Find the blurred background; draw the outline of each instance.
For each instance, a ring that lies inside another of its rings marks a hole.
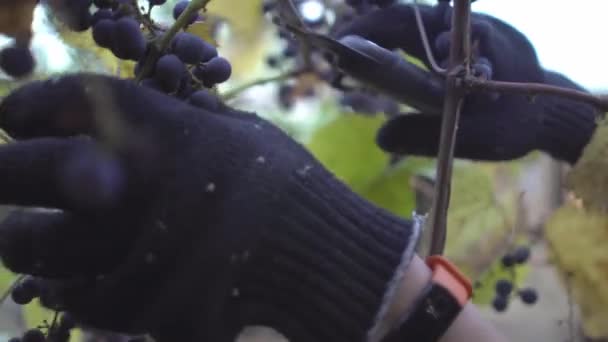
[[[564,186],[566,167],[539,153],[532,153],[518,161],[500,163],[456,162],[449,219],[447,254],[476,282],[475,301],[498,327],[514,341],[608,341],[608,291],[605,286],[608,276],[608,222],[602,217],[589,219],[574,196]],[[233,64],[233,74],[229,81],[220,85],[218,91],[233,106],[256,112],[274,122],[304,144],[333,172],[362,196],[408,219],[414,210],[428,208],[434,177],[434,160],[425,158],[396,158],[383,153],[374,144],[375,133],[386,118],[408,108],[376,94],[367,92],[342,92],[329,85],[324,75],[302,75],[295,77],[289,73],[302,62],[293,43],[280,34],[264,9],[268,4],[262,0],[211,0],[203,35],[216,43],[221,54]],[[543,66],[563,73],[593,92],[608,95],[608,46],[605,35],[608,31],[608,2],[595,0],[566,1],[562,0],[478,0],[472,9],[503,19],[522,31],[533,42]],[[91,71],[131,77],[134,63],[117,60],[109,51],[96,47],[89,32],[75,33],[63,28],[41,5],[35,11],[32,46],[37,62],[36,73],[28,79],[17,82],[0,73],[0,97],[28,80],[69,72]],[[8,299],[0,309],[0,342],[11,338],[53,316],[35,304],[19,307]],[[533,306],[513,301],[503,313],[492,309],[496,280],[510,278],[517,286],[534,288],[540,298]],[[333,10],[342,0],[301,0],[298,6],[306,21],[320,27],[339,19]],[[501,258],[509,251],[522,246],[531,249],[530,260],[513,272],[502,267]],[[244,331],[241,341],[281,341],[274,333],[260,328]],[[79,332],[72,341],[124,341],[127,337]],[[152,11],[153,18],[163,25],[171,25],[172,0]],[[8,289],[15,276],[0,268],[0,293]],[[11,43],[9,38],[0,36],[0,46]]]

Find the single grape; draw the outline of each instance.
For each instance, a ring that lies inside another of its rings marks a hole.
[[[205,64],[202,70],[203,75],[202,79],[205,86],[210,87],[216,84],[222,83],[229,79],[231,75],[232,69],[231,65],[225,58],[221,57],[215,57]]]
[[[117,57],[125,56],[125,59],[138,60],[144,55],[146,47],[146,40],[141,31],[140,26],[138,21],[129,17],[124,17],[116,21],[113,39],[114,43],[112,50],[118,51]]]
[[[11,298],[16,304],[23,305],[29,304],[36,296],[35,293],[33,293],[21,284],[19,284],[12,290],[11,294]]]
[[[278,94],[278,99],[279,103],[282,108],[287,109],[291,108],[294,103],[294,86],[288,84],[284,84],[279,87]]]
[[[519,291],[518,290],[518,294],[521,299],[523,303],[531,305],[535,303],[538,299],[538,295],[535,289],[531,288],[526,288]]]
[[[41,330],[37,329],[31,329],[27,331],[26,331],[23,336],[22,338],[22,342],[45,342],[45,337]]]
[[[501,279],[496,282],[495,287],[496,293],[502,296],[506,297],[510,294],[513,289],[513,283],[510,281],[506,279]]]
[[[108,19],[112,20],[113,18],[113,14],[111,10],[107,9],[100,9],[93,14],[92,19],[92,24],[93,26],[101,20],[104,19]]]
[[[107,48],[112,48],[113,44],[113,40],[116,23],[109,19],[102,19],[93,26],[92,34],[94,42],[102,47]]]
[[[216,48],[199,37],[187,32],[183,32],[174,37],[173,47],[173,51],[184,63],[191,64],[196,64],[200,62],[207,62],[218,55]]]
[[[266,59],[266,64],[271,68],[276,68],[279,66],[280,62],[279,58],[275,56],[268,56]]]
[[[219,106],[219,101],[217,97],[204,90],[200,90],[191,94],[187,102],[197,107],[203,108],[212,111],[217,110]]]
[[[92,0],[67,0],[58,7],[56,12],[60,20],[64,22],[69,29],[79,32],[87,30],[91,26],[92,20],[92,16],[89,9],[93,2]]]
[[[29,49],[30,48],[24,47],[11,46],[3,49],[0,53],[0,68],[7,74],[12,77],[17,78],[23,77],[29,74],[33,71],[35,64],[34,58]]]
[[[262,5],[262,11],[264,14],[269,12],[275,9],[276,7],[276,2],[273,0],[265,0]]]
[[[184,11],[190,3],[190,1],[181,1],[175,4],[173,11],[173,18],[177,20],[179,17]],[[189,23],[190,24],[194,23],[198,18],[198,14],[194,13],[195,14],[192,14],[190,18]]]
[[[507,309],[508,305],[508,299],[505,297],[501,296],[497,296],[493,299],[492,304],[493,308],[498,312],[503,312]]]
[[[521,247],[517,247],[513,253],[514,259],[516,263],[521,264],[525,263],[529,258],[530,256],[530,249],[526,246],[519,246]]]
[[[76,324],[76,320],[75,319],[71,314],[66,312],[62,315],[59,326],[63,329],[68,330],[75,328]]]
[[[504,267],[511,267],[515,264],[515,260],[512,254],[508,253],[501,258],[501,262]]]
[[[164,56],[163,56],[157,61],[154,75],[156,79],[162,86],[165,91],[170,93],[175,91],[179,88],[180,83],[186,72],[186,68],[182,61],[174,54],[169,54]]]
[[[148,2],[149,2],[151,6],[160,5],[164,4],[167,1],[165,0],[148,0]]]

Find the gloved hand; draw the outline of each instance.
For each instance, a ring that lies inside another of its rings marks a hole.
[[[588,105],[554,96],[538,95],[531,101],[526,95],[512,94],[482,94],[470,94],[464,103],[458,128],[455,157],[480,160],[507,160],[521,157],[533,150],[542,150],[556,158],[572,163],[577,160],[582,149],[588,142],[595,128],[596,110]],[[500,81],[545,83],[584,91],[581,87],[559,74],[543,70],[539,64],[534,48],[525,36],[507,24],[491,16],[474,13],[472,17],[473,69],[482,77]],[[355,18],[336,30],[336,38],[351,35],[361,36],[387,49],[401,49],[429,65],[416,23],[414,11],[412,5],[396,4]],[[436,156],[438,150],[441,116],[424,113],[410,114],[392,118],[379,130],[378,143],[383,149],[391,153]],[[435,6],[419,6],[435,59],[445,68],[449,55],[452,8],[445,1]]]
[[[150,333],[159,341],[231,341],[244,325],[266,325],[276,328],[294,342],[329,341],[360,341],[372,325],[388,284],[401,261],[402,252],[414,250],[411,224],[367,203],[334,178],[307,151],[274,126],[253,114],[236,111],[211,100],[201,102],[207,108],[198,108],[131,82],[104,76],[82,74],[31,83],[9,94],[0,105],[0,126],[18,140],[0,148],[0,203],[31,207],[14,212],[0,226],[0,259],[12,271],[37,276],[44,290],[41,299],[46,306],[70,312],[80,324],[125,333]]]

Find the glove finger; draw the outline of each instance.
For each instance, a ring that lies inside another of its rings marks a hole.
[[[121,229],[114,225],[57,210],[27,209],[21,209],[12,211],[0,225],[0,258],[5,266],[13,272],[53,278],[73,276],[93,276],[107,272],[115,267],[126,255],[127,249],[133,241],[133,236],[129,236],[129,230]]]
[[[0,126],[16,139],[24,139],[47,136],[64,137],[78,135],[88,135],[105,138],[115,145],[123,139],[140,136],[155,126],[164,126],[157,121],[168,122],[177,112],[193,110],[193,108],[176,99],[138,85],[134,82],[102,75],[86,74],[74,74],[54,79],[31,82],[9,94],[0,104]]]
[[[96,210],[109,209],[120,205],[119,201],[125,189],[126,173],[118,161],[98,149],[89,139],[83,138],[64,139],[58,138],[39,138],[0,146],[0,203],[5,204],[76,210]]]
[[[463,113],[460,118],[454,155],[459,158],[490,161],[509,160],[523,156],[531,150],[531,140],[525,135],[515,136],[507,131],[510,126],[504,125],[504,121],[498,117],[489,115],[470,116]],[[441,117],[422,114],[413,114],[395,117],[381,127],[377,136],[377,143],[383,150],[392,153],[437,157],[441,127]]]
[[[370,13],[356,18],[344,24],[344,26],[336,30],[335,37],[340,38],[350,35],[355,35],[363,37],[385,48],[390,49],[401,48],[406,52],[420,59],[425,60],[424,55],[424,49],[416,21],[414,10],[411,5],[406,5],[398,4],[370,12]],[[434,37],[440,32],[445,30],[443,16],[448,5],[443,3],[435,6],[418,5],[419,7],[424,24],[429,37]]]

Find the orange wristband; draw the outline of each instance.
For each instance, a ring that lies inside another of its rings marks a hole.
[[[404,342],[408,341],[425,342],[437,342],[445,333],[472,296],[472,284],[465,275],[459,271],[457,267],[444,257],[439,255],[428,256],[425,261],[432,271],[432,278],[420,296],[415,302],[411,310],[404,315],[398,327],[384,338],[382,342]]]

